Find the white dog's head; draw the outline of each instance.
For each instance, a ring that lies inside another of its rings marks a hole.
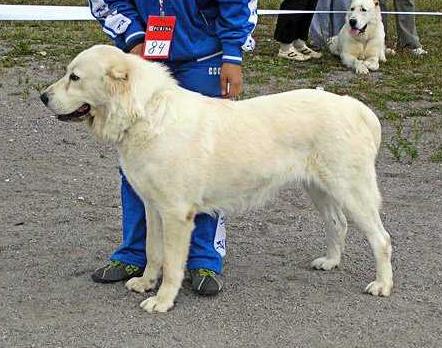
[[[351,35],[356,35],[363,34],[366,30],[369,25],[380,20],[380,11],[379,0],[353,0],[351,3],[350,8],[347,14],[346,20],[349,27]]]
[[[157,84],[164,80],[173,81],[166,69],[157,64],[145,62],[139,57],[125,53],[115,47],[104,45],[97,45],[80,53],[68,66],[65,76],[47,88],[40,97],[44,104],[56,114],[59,120],[64,121],[76,122],[87,120],[94,134],[102,139],[112,141],[120,141],[124,133],[137,119],[145,114],[146,103],[155,91]],[[144,79],[149,79],[148,83],[140,83]]]

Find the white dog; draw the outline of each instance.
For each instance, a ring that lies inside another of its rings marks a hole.
[[[340,56],[342,63],[359,74],[368,74],[370,70],[375,71],[379,69],[379,62],[385,62],[385,33],[380,11],[379,0],[352,0],[348,14],[347,12],[346,21],[338,35],[331,38],[329,42],[329,48],[332,54]]]
[[[130,183],[148,207],[148,264],[143,276],[129,280],[126,285],[129,289],[144,292],[154,288],[162,271],[162,283],[156,295],[142,302],[140,306],[149,312],[164,312],[170,309],[180,288],[187,258],[194,217],[199,212],[209,213],[219,209],[230,211],[249,208],[261,204],[282,186],[290,182],[301,182],[325,220],[327,232],[327,254],[313,261],[312,266],[318,269],[329,270],[338,265],[343,251],[347,225],[345,213],[364,231],[373,249],[376,262],[376,279],[367,286],[366,291],[373,295],[389,296],[392,288],[391,247],[389,234],[384,229],[379,214],[380,196],[376,181],[375,160],[381,139],[380,123],[375,115],[367,106],[352,98],[315,90],[300,90],[235,102],[230,100],[214,99],[181,88],[161,64],[144,61],[139,57],[125,53],[111,46],[95,46],[79,54],[68,67],[66,75],[43,92],[41,99],[62,120],[87,120],[92,132],[99,138],[115,143],[121,157],[121,165]]]

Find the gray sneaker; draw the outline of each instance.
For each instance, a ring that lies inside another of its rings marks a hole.
[[[416,48],[411,50],[412,55],[413,55],[418,57],[423,56],[428,54],[428,51],[427,51],[421,47]]]
[[[111,260],[109,264],[95,270],[91,277],[94,282],[101,283],[112,283],[121,281],[125,281],[133,277],[139,277],[143,274],[144,270],[138,266],[125,264],[119,261]]]
[[[213,271],[206,269],[196,269],[194,270],[189,270],[190,275],[190,279],[193,291],[200,295],[207,296],[214,296],[218,294],[222,290],[223,286],[223,282],[220,275]]]

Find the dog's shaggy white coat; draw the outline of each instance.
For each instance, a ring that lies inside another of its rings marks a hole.
[[[217,210],[236,211],[262,204],[283,185],[296,181],[303,185],[324,219],[327,231],[327,254],[313,261],[312,267],[329,271],[340,263],[347,228],[346,215],[350,217],[366,235],[373,250],[376,261],[376,279],[367,286],[366,291],[374,295],[389,296],[392,288],[391,247],[389,234],[384,229],[378,211],[381,200],[376,181],[375,160],[381,140],[381,127],[376,115],[364,104],[348,96],[340,96],[322,91],[306,89],[259,97],[237,102],[206,97],[180,88],[164,67],[156,63],[146,62],[137,56],[126,54],[111,46],[96,46],[79,54],[68,67],[66,76],[47,89],[48,107],[60,116],[84,109],[85,102],[90,105],[90,114],[77,119],[87,119],[93,133],[99,138],[116,144],[121,157],[121,165],[130,183],[146,204],[148,219],[147,253],[149,261],[143,276],[129,280],[126,287],[140,293],[154,288],[162,271],[162,283],[156,295],[142,302],[140,306],[149,312],[165,312],[171,308],[181,285],[187,258],[194,217],[197,212],[212,212]]]
[[[379,4],[379,0],[352,0],[345,22],[338,35],[331,38],[329,42],[329,48],[332,54],[340,56],[342,63],[359,74],[368,74],[370,70],[375,71],[379,69],[379,62],[386,62],[385,51],[385,33]],[[350,24],[350,20],[355,23],[353,29]]]

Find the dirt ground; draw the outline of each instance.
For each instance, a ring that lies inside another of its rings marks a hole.
[[[115,150],[110,146],[96,143],[83,125],[61,123],[51,117],[40,102],[35,90],[24,93],[24,85],[33,81],[46,85],[57,76],[44,66],[25,69],[6,69],[0,77],[0,326],[0,347],[322,347],[440,347],[442,336],[442,271],[441,202],[442,182],[441,165],[428,160],[429,147],[440,134],[424,130],[419,150],[422,156],[411,164],[397,163],[383,145],[378,163],[379,181],[384,195],[383,220],[393,239],[395,288],[391,298],[375,298],[361,292],[374,276],[374,261],[369,247],[362,234],[350,225],[347,246],[341,268],[330,272],[315,271],[309,268],[310,261],[324,253],[324,235],[322,223],[308,198],[298,188],[288,188],[273,202],[261,210],[230,217],[228,224],[228,255],[225,266],[226,288],[217,298],[202,298],[193,294],[187,281],[178,297],[176,308],[166,314],[149,315],[138,307],[145,296],[128,292],[122,284],[100,285],[91,282],[90,273],[103,263],[120,240],[120,214],[118,164]],[[385,124],[384,137],[393,131]],[[442,117],[434,108],[431,117]]]

